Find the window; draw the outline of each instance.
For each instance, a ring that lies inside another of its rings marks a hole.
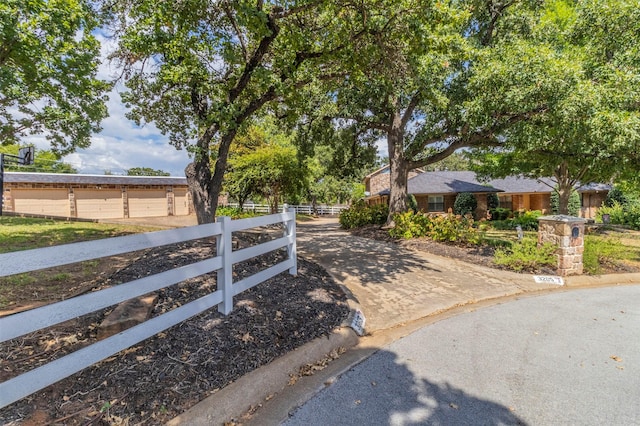
[[[504,209],[513,210],[512,200],[512,196],[510,195],[499,195],[499,207]]]
[[[440,212],[444,211],[444,199],[443,195],[431,196],[432,195],[428,196],[428,211],[431,212]]]

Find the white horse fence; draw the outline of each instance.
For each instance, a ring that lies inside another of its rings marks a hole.
[[[217,270],[217,287],[216,291],[147,321],[23,374],[0,383],[0,409],[138,343],[181,322],[216,306],[221,313],[227,315],[232,311],[234,296],[285,271],[297,275],[295,209],[289,209],[283,213],[233,221],[228,217],[220,217],[216,223],[51,247],[0,254],[0,276],[6,276],[132,252],[145,249],[204,238],[215,238],[217,255],[191,264],[35,309],[0,318],[0,342],[4,342],[111,306]],[[283,236],[264,243],[233,251],[231,233],[258,227],[268,226],[282,223],[284,228]],[[233,283],[232,268],[234,264],[286,247],[287,253],[286,259],[253,275]]]
[[[339,215],[341,211],[345,210],[349,207],[345,205],[315,205],[315,211],[313,205],[290,205],[289,208],[295,209],[296,213],[312,215],[314,214],[322,216],[329,215]],[[270,206],[263,204],[245,203],[243,206],[243,211],[258,213],[270,213]],[[240,204],[236,203],[228,203],[228,207],[238,208]]]

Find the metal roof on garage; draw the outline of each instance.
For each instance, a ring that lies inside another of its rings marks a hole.
[[[101,184],[105,185],[109,184],[116,185],[141,185],[170,186],[187,185],[187,181],[186,177],[157,176],[129,176],[107,175],[73,174],[40,173],[20,172],[4,172],[4,181],[7,183],[38,183],[61,184],[81,184],[90,185]]]

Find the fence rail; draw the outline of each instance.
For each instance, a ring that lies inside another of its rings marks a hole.
[[[343,210],[349,207],[345,205],[317,205],[315,208],[311,205],[292,205],[288,207],[295,209],[298,214],[315,214],[324,216],[325,215],[338,215]],[[263,204],[246,203],[242,206],[244,211],[260,213],[270,213],[270,206]],[[239,203],[230,203],[226,206],[237,208],[239,207]]]
[[[226,315],[232,311],[234,296],[280,273],[287,271],[294,276],[297,272],[295,210],[290,209],[283,213],[233,221],[228,217],[220,217],[218,223],[183,228],[24,251],[0,254],[0,277],[126,253],[149,248],[209,237],[216,238],[217,256],[119,285],[28,311],[0,318],[0,343],[116,304],[178,283],[217,270],[217,287],[216,291],[168,312],[21,375],[0,383],[0,408],[4,407],[119,352],[204,311],[217,306],[218,311]],[[286,248],[288,257],[279,263],[235,283],[232,277],[233,264],[276,250]],[[236,251],[232,250],[232,234],[235,232],[279,223],[284,225],[283,237]]]

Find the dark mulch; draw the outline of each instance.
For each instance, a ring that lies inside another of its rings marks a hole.
[[[281,274],[237,296],[234,301],[234,311],[226,317],[212,310],[191,319],[41,391],[0,410],[0,424],[90,424],[97,425],[120,424],[160,424],[174,417],[245,374],[318,337],[327,335],[347,317],[348,309],[344,293],[320,266],[299,258],[297,277]],[[96,341],[98,325],[111,310],[106,310],[4,343],[0,350],[0,381],[8,379]],[[196,241],[148,250],[102,282],[100,287],[126,282],[146,275],[193,262],[209,256],[215,248],[207,241]],[[159,292],[153,317],[216,290],[214,274],[187,281]],[[234,266],[235,280],[267,267],[283,257],[284,253],[280,251]]]

